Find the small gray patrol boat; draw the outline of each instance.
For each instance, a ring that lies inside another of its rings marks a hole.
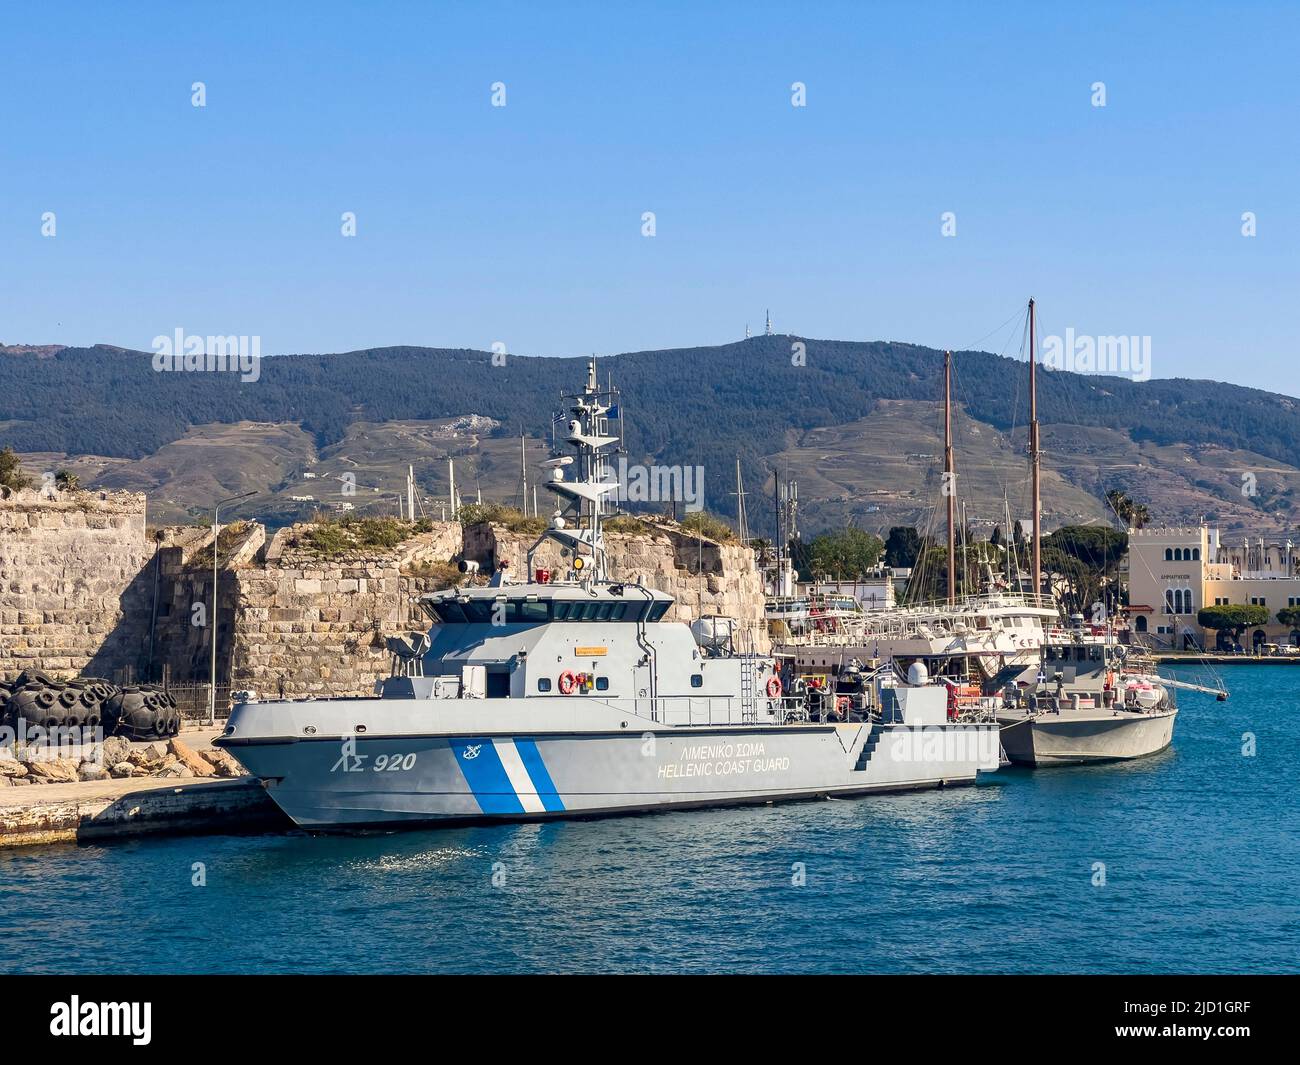
[[[947,689],[914,674],[915,684],[878,687],[852,704],[816,705],[785,693],[775,659],[743,650],[729,619],[664,620],[674,600],[660,591],[607,575],[601,528],[605,494],[615,488],[606,452],[619,442],[608,426],[617,392],[598,388],[593,360],[583,392],[565,397],[572,413],[566,439],[577,455],[551,460],[548,488],[565,504],[529,553],[527,580],[514,584],[499,570],[487,586],[458,588],[422,597],[421,605],[434,623],[425,638],[389,641],[396,666],[375,697],[237,704],[217,741],[262,780],[270,796],[299,826],[312,831],[409,826],[466,821],[540,819],[845,796],[973,783],[978,773],[999,768],[999,730],[990,713],[960,721],[950,719]],[[558,543],[566,570],[534,569],[534,555],[545,541]]]
[[[1226,690],[1160,677],[1145,661],[1129,655],[1126,649],[1108,641],[1089,640],[1081,629],[1061,634],[1042,647],[1040,664],[1015,677],[1008,670],[1000,708],[996,713],[1005,753],[1012,763],[1036,767],[1124,761],[1159,753],[1171,745],[1177,712],[1175,689],[1205,692],[1226,700]]]

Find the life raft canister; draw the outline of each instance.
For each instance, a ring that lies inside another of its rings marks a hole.
[[[766,687],[766,692],[768,697],[774,699],[780,698],[782,693],[782,683],[779,677],[773,675],[768,681]]]
[[[577,678],[573,672],[569,670],[565,670],[560,675],[558,679],[558,686],[561,693],[566,695],[572,694],[577,685]]]

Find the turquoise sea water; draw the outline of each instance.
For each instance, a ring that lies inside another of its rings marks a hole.
[[[288,835],[198,837],[0,851],[0,972],[463,972],[637,971],[652,972],[1300,972],[1300,669],[1237,665],[1221,672],[1234,694],[1228,703],[1182,692],[1174,747],[1151,760],[1111,767],[1000,771],[976,787],[899,796],[575,822],[322,838]],[[1244,733],[1255,735],[1256,755],[1243,756]],[[193,886],[195,863],[203,863],[207,886]],[[1178,668],[1176,675],[1204,680],[1202,671]],[[1095,863],[1104,863],[1105,885],[1096,886]],[[807,879],[794,885],[799,862]]]

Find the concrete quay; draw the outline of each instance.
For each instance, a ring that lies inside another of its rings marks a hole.
[[[0,848],[6,847],[159,834],[260,832],[290,829],[293,825],[271,800],[254,776],[234,779],[196,778],[179,783],[174,779],[121,779],[48,785],[0,791]]]

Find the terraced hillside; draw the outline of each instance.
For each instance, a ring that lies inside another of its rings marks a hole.
[[[510,357],[498,367],[487,352],[401,347],[328,355],[290,355],[264,359],[257,382],[242,383],[232,373],[154,373],[149,354],[105,346],[85,349],[14,345],[0,350],[0,443],[23,453],[29,473],[71,467],[85,483],[144,490],[159,521],[199,517],[223,494],[256,493],[240,512],[279,524],[336,503],[394,511],[411,464],[428,506],[447,493],[446,458],[455,456],[461,496],[519,502],[519,433],[527,435],[530,461],[544,457],[559,391],[582,381],[583,359]],[[773,469],[799,480],[805,532],[852,522],[870,527],[924,523],[938,496],[940,353],[913,345],[761,337],[726,346],[633,353],[600,359],[600,369],[626,392],[624,431],[629,461],[704,466],[706,506],[725,515],[735,514],[735,461],[740,457],[753,528],[769,532]],[[1210,521],[1262,535],[1296,527],[1300,409],[1290,397],[1213,382],[1163,379],[1140,383],[1118,378],[1044,371],[1040,390],[1047,523],[1106,519],[1101,496],[1118,487],[1149,505],[1154,521]],[[971,521],[1000,521],[1005,494],[1016,517],[1025,515],[1024,363],[981,352],[957,353],[957,472]],[[806,364],[791,363],[795,343],[805,345]]]

